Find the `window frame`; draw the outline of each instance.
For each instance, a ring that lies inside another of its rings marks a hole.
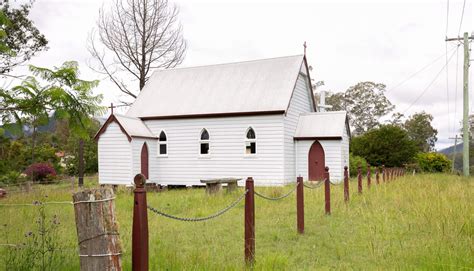
[[[168,145],[169,139],[166,131],[164,130],[165,129],[161,130],[158,136],[157,152],[157,156],[160,157],[168,157]],[[161,145],[165,145],[166,147],[166,152],[165,154],[161,154],[160,149]],[[160,138],[161,133],[165,133],[164,134],[166,138],[166,140],[165,141],[161,141]]]
[[[209,158],[211,154],[211,138],[210,134],[209,129],[206,128],[202,128],[200,131],[199,136],[198,153],[200,158]],[[202,152],[201,154],[201,145],[204,144],[208,144],[208,152],[203,154]],[[202,135],[204,131],[206,131],[209,137],[209,139],[202,139]]]
[[[253,157],[257,156],[258,152],[257,139],[257,134],[255,130],[256,129],[251,126],[250,126],[245,130],[244,139],[244,155],[247,157]],[[255,143],[255,153],[247,153],[247,143]],[[255,137],[254,139],[249,139],[247,136],[247,135],[250,130],[253,130]]]

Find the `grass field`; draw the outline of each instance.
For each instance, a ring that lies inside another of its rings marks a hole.
[[[361,195],[356,194],[356,183],[351,181],[351,199],[348,205],[344,204],[342,186],[332,186],[332,215],[324,216],[324,198],[323,189],[305,190],[305,235],[296,234],[296,211],[294,194],[283,200],[273,202],[256,197],[256,270],[312,270],[316,269],[369,270],[474,270],[474,180],[448,175],[419,175],[400,178],[393,182],[371,187]],[[164,269],[171,270],[240,270],[245,268],[243,261],[244,206],[243,202],[222,216],[210,221],[197,223],[174,221],[149,212],[150,252],[150,270]],[[238,197],[244,190],[231,194],[223,193],[217,196],[206,196],[203,189],[173,190],[160,193],[148,193],[148,203],[157,209],[180,216],[204,216],[218,211]],[[79,270],[79,260],[76,250],[77,242],[72,205],[58,205],[45,206],[48,217],[57,215],[61,223],[58,231],[61,248],[60,258],[54,261],[54,270]],[[15,207],[0,206],[0,243],[22,244],[26,232],[33,230],[38,211],[35,206]],[[124,270],[131,270],[131,244],[132,196],[124,190],[117,194],[116,208],[124,250],[123,260]],[[30,194],[14,194],[7,198],[0,200],[0,204],[15,203],[29,203],[35,200],[54,201],[71,201],[71,191],[66,185],[60,186],[47,185]],[[293,187],[273,188],[257,188],[259,192],[273,196],[281,195]],[[0,247],[2,262],[0,269],[6,269],[8,246]]]

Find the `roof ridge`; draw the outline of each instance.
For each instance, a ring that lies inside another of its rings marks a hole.
[[[303,60],[304,55],[302,54],[298,54],[296,55],[282,56],[278,57],[264,58],[251,60],[239,61],[228,62],[204,65],[191,66],[187,67],[178,67],[174,68],[164,69],[155,70],[152,75],[156,73],[170,71],[187,69],[191,69],[198,68],[215,66],[239,64],[254,62],[264,61],[284,58],[297,57],[301,57]]]

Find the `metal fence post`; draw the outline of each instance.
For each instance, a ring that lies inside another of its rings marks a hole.
[[[297,193],[296,197],[297,211],[297,227],[298,233],[303,234],[304,232],[304,190],[303,179],[300,175],[300,177],[297,177]]]
[[[329,215],[331,214],[330,195],[330,182],[329,167],[326,166],[325,168],[325,172],[324,176],[325,180],[325,212],[328,216]]]
[[[359,165],[358,170],[358,192],[361,193],[362,193],[362,179],[361,168]]]
[[[245,216],[244,220],[245,228],[245,250],[244,248],[245,256],[245,262],[248,264],[254,264],[255,248],[255,213],[254,190],[254,182],[252,177],[248,177],[246,181],[246,190],[247,190],[245,198]]]
[[[133,226],[132,227],[132,270],[137,271],[143,271],[148,270],[148,229],[147,210],[146,191],[144,187],[146,178],[141,174],[137,174],[134,178],[135,187],[134,192]]]
[[[345,202],[348,202],[349,200],[349,179],[348,168],[346,165],[344,168],[344,198]]]
[[[371,185],[371,168],[369,164],[367,167],[367,185],[369,189]]]

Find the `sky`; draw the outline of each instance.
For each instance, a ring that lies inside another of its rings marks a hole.
[[[451,139],[459,129],[462,118],[462,84],[463,50],[456,42],[445,43],[445,37],[457,37],[459,33],[474,31],[473,0],[466,0],[462,24],[460,24],[464,1],[449,1],[449,14],[447,1],[423,1],[419,0],[405,1],[354,1],[242,0],[238,1],[170,0],[180,8],[180,18],[188,48],[182,67],[241,61],[299,54],[303,54],[303,44],[306,40],[308,62],[313,68],[312,77],[325,83],[319,90],[337,92],[345,90],[361,81],[370,81],[386,84],[387,90],[386,95],[395,106],[395,110],[409,116],[414,113],[424,111],[434,116],[433,125],[438,131],[438,141],[435,148],[441,149],[454,143]],[[94,72],[87,65],[91,58],[87,48],[88,36],[95,27],[100,8],[110,6],[111,0],[36,0],[30,14],[33,21],[49,41],[49,50],[39,54],[31,60],[31,64],[48,67],[59,66],[65,61],[72,60],[79,61],[82,79],[102,79],[96,92],[104,94],[103,104],[118,103],[121,95],[114,85],[101,75]],[[470,112],[474,113],[474,97],[470,96]]]

